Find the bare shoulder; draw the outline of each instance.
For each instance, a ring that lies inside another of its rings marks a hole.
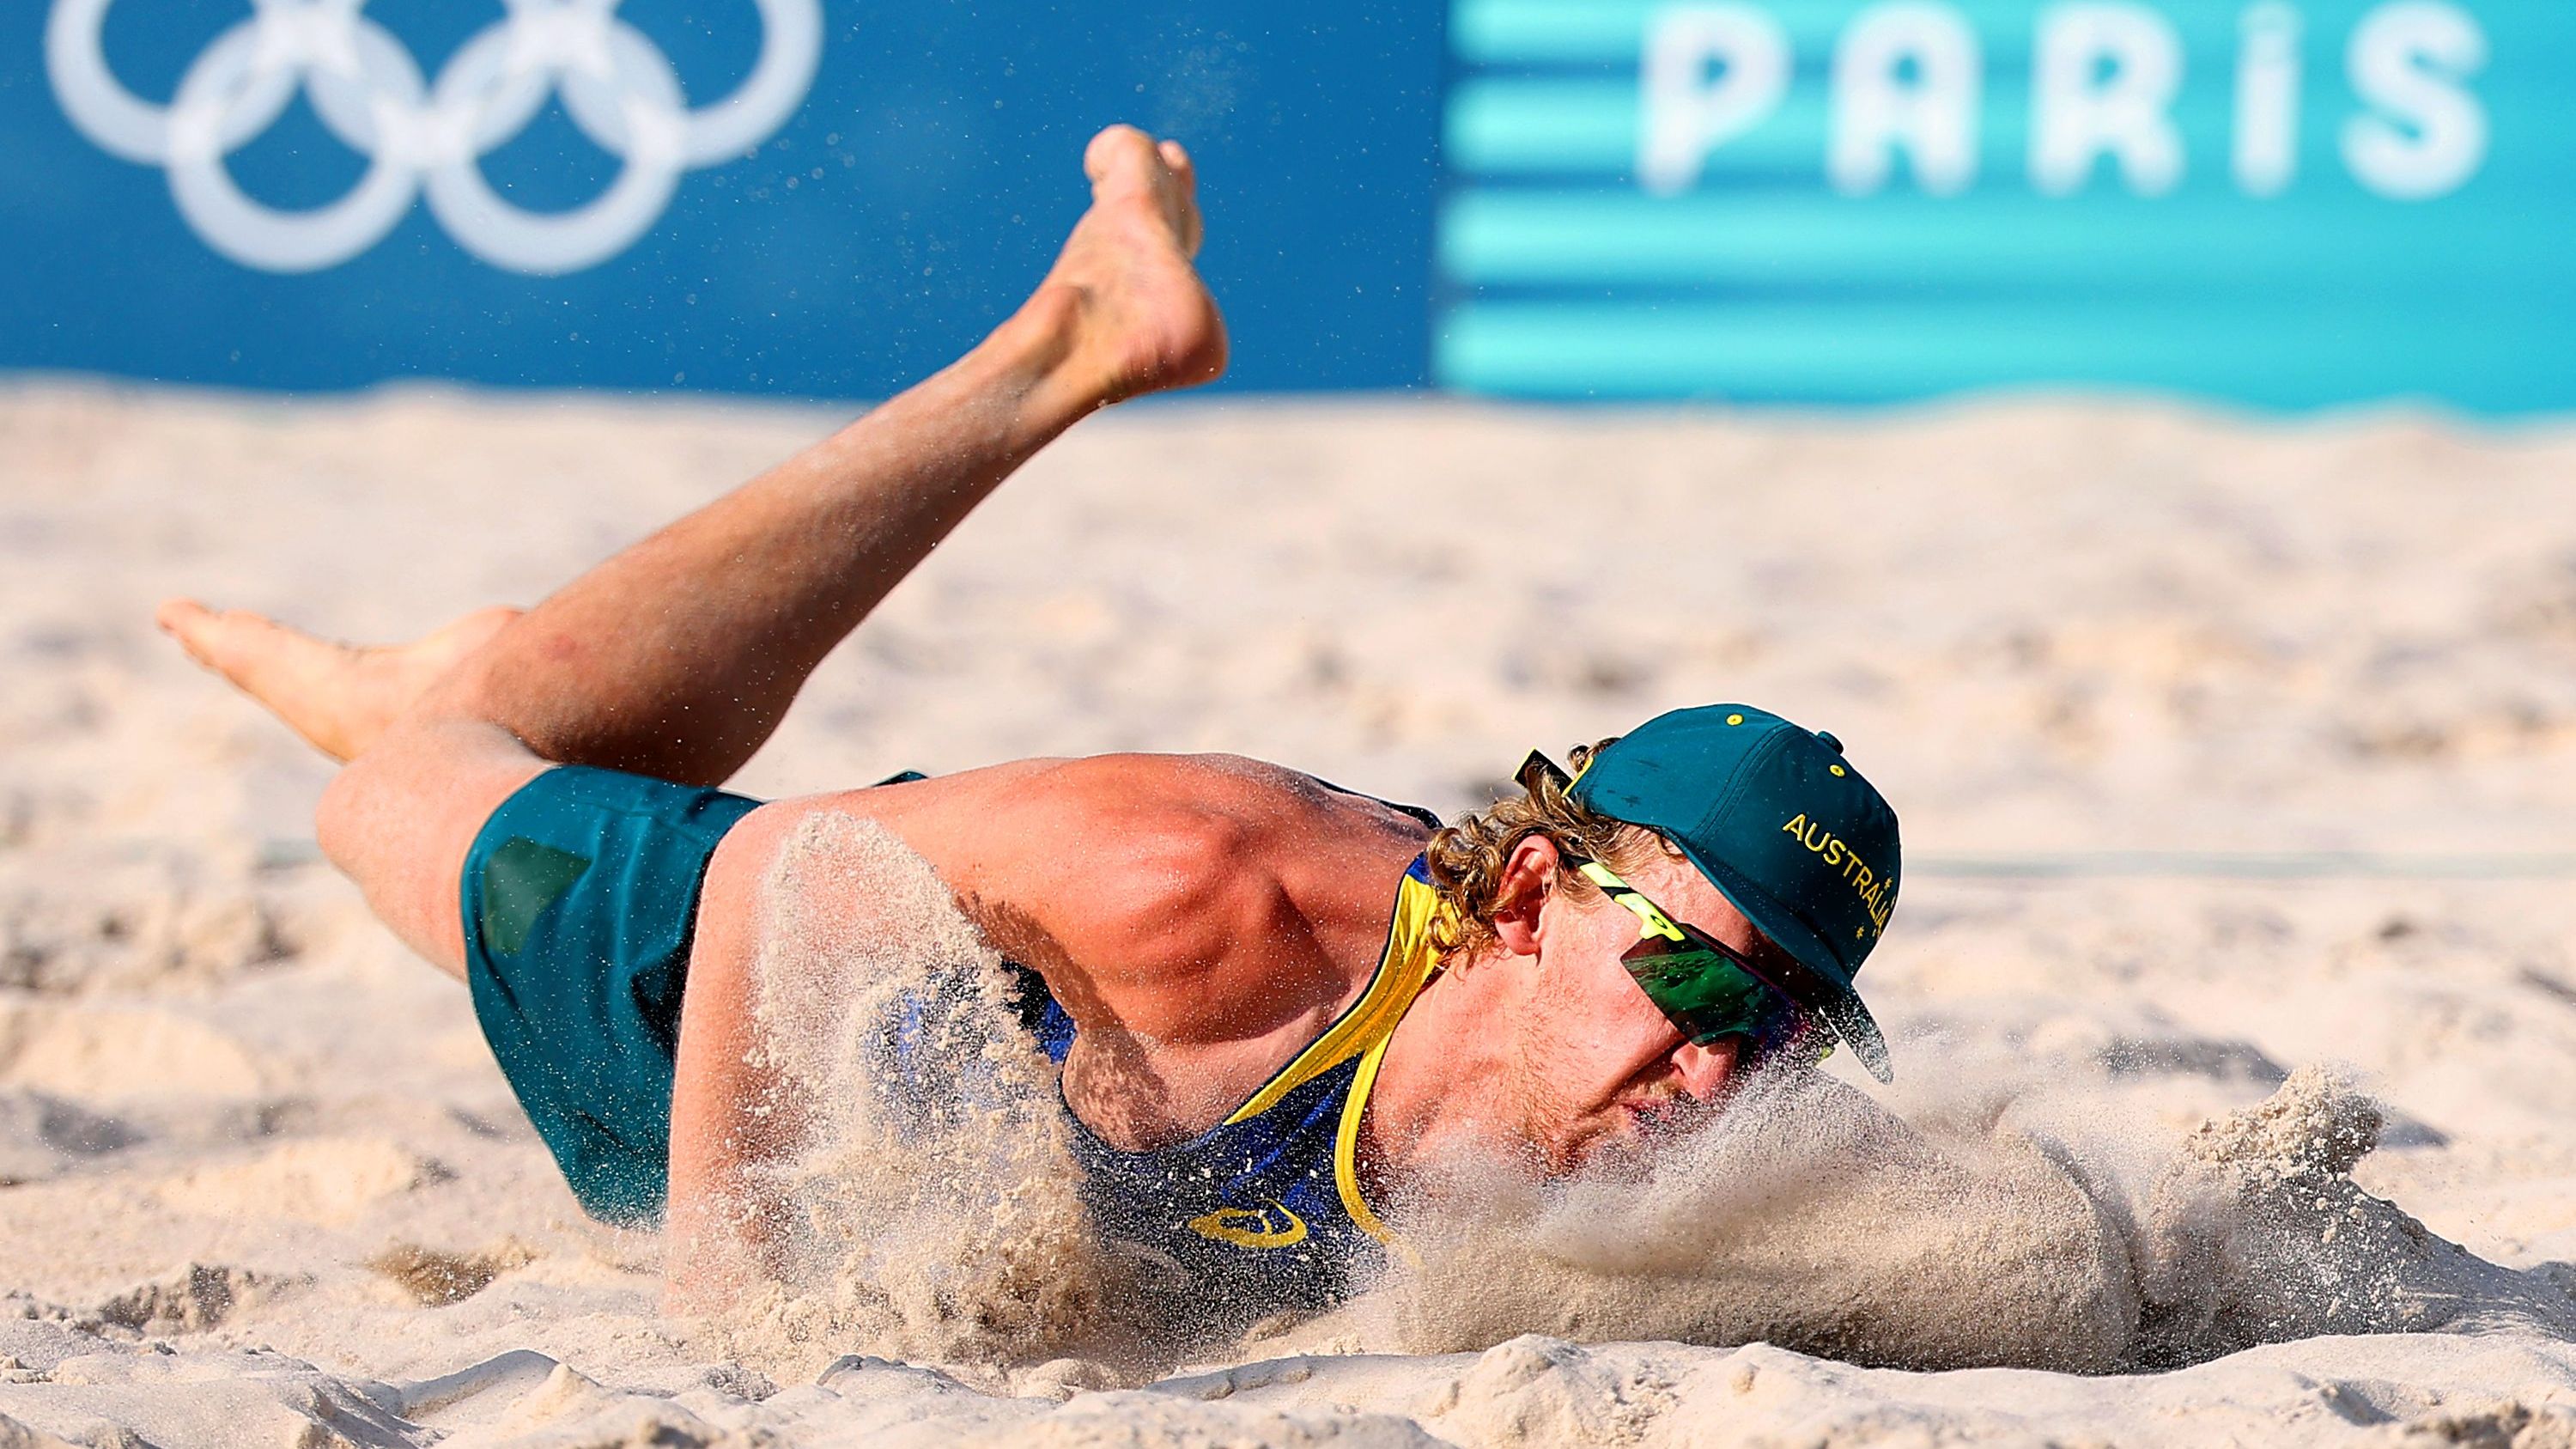
[[[751,814],[728,835],[710,868],[701,924],[752,907],[764,872],[787,836],[817,812],[841,812],[878,822],[927,859],[989,942],[1006,956],[1039,971],[1080,1024],[1109,1024],[1167,1041],[1226,1040],[1261,1034],[1344,994],[1354,961],[1364,969],[1383,925],[1387,898],[1422,829],[1401,815],[1282,767],[1234,756],[1115,755],[1073,759],[1019,761],[930,780],[779,801]],[[1269,990],[1233,989],[1257,979]]]

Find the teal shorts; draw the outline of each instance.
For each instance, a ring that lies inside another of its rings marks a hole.
[[[738,795],[589,767],[551,768],[515,793],[486,821],[464,861],[461,896],[468,980],[480,1026],[513,1090],[586,1211],[603,1220],[638,1224],[659,1219],[667,1192],[669,1123],[680,1013],[697,905],[708,862],[725,833],[761,803]]]

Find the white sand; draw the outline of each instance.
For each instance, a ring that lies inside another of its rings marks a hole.
[[[1494,1204],[1529,1233],[1504,1264],[1396,1287],[1335,1320],[1284,1330],[1247,1363],[1120,1390],[1097,1363],[949,1364],[762,1362],[714,1328],[655,1316],[660,1242],[585,1224],[485,1055],[461,989],[404,956],[311,850],[306,819],[325,767],[150,634],[150,602],[180,589],[359,638],[405,634],[491,600],[523,600],[830,425],[820,412],[411,395],[320,406],[23,385],[0,397],[0,1228],[0,1444],[843,1443],[2576,1443],[2576,1348],[2562,1328],[2576,1223],[2576,433],[2477,433],[2414,417],[2264,428],[2150,408],[2017,404],[1876,420],[1676,418],[1391,405],[1174,407],[1099,420],[1030,469],[830,664],[742,787],[775,794],[1038,752],[1235,749],[1450,810],[1474,800],[1534,743],[1561,749],[1675,704],[1744,697],[1837,733],[1905,811],[1911,866],[1895,929],[1867,971],[1903,1080],[1884,1100],[1941,1143],[1993,1143],[1993,1163],[1799,1203],[1794,1173],[1706,1182],[1727,1217],[1570,1225],[1563,1204]],[[1782,1347],[1564,1341],[1606,1333],[1786,1342],[1881,1362],[2113,1364],[2355,1324],[2440,1331],[2298,1338],[2155,1374],[1859,1367]],[[2386,1145],[2341,1178],[2335,1146],[2355,1107],[2309,1080],[2274,1111],[2185,1140],[2206,1117],[2261,1101],[2296,1065],[2347,1062],[2387,1104]],[[2304,870],[2396,869],[2387,878],[2157,879],[2104,852],[2280,852]],[[1313,1356],[1295,1350],[1393,1343],[1479,1352]]]

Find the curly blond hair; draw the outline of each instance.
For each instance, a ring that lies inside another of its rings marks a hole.
[[[1551,776],[1480,811],[1473,811],[1435,832],[1424,850],[1429,876],[1445,908],[1431,926],[1431,939],[1443,965],[1458,962],[1496,939],[1492,918],[1507,861],[1519,843],[1539,834],[1625,873],[1661,856],[1679,857],[1678,849],[1647,828],[1594,813],[1570,799],[1565,786]],[[1614,736],[1569,751],[1569,766],[1578,776],[1592,758],[1620,738]],[[1578,874],[1568,871],[1557,874],[1555,888],[1579,897],[1599,889]]]

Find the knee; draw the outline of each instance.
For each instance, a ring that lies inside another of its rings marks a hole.
[[[379,769],[372,766],[365,755],[341,768],[322,793],[314,811],[313,826],[320,851],[342,872],[355,878],[361,874],[363,844],[371,834],[365,823],[369,816],[382,810]]]
[[[477,819],[464,819],[474,803],[470,792],[423,777],[417,762],[380,747],[346,766],[324,791],[313,816],[317,841],[325,857],[356,885],[376,915],[406,944],[451,974],[463,974],[463,943],[457,920],[457,870]]]

